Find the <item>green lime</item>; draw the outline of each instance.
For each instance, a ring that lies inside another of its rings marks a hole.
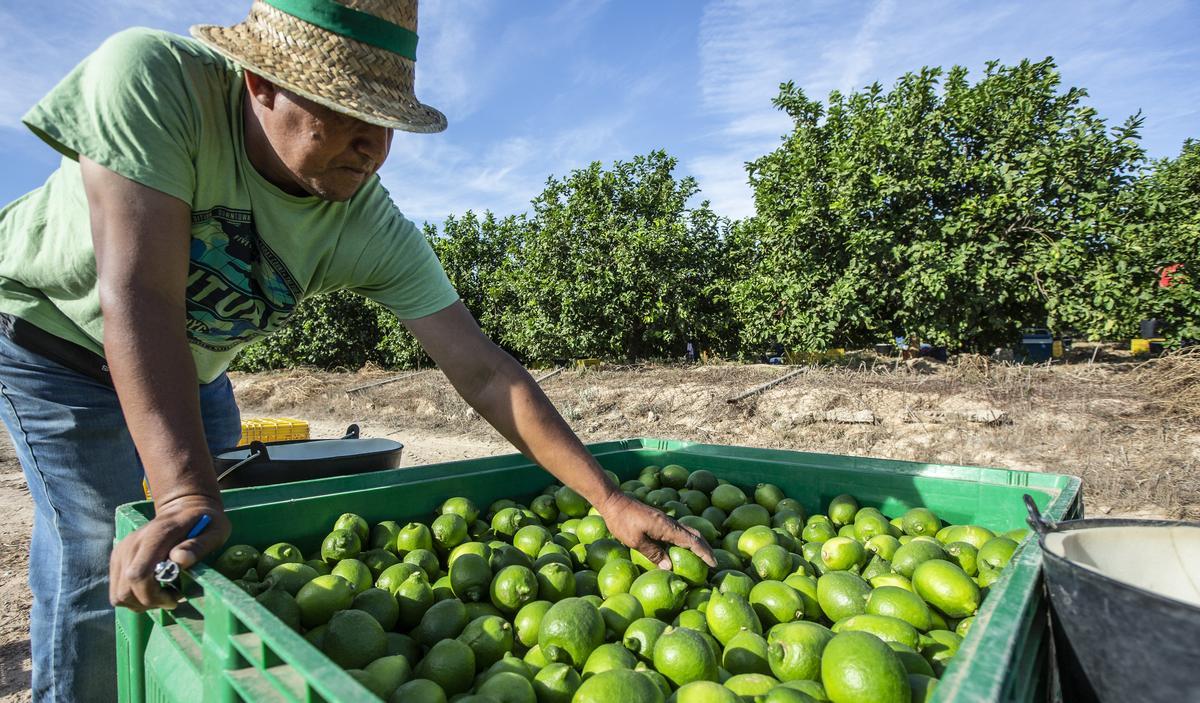
[[[598,575],[595,571],[589,570],[582,570],[574,573],[575,589],[575,595],[580,597],[593,596],[600,599],[598,584]]]
[[[871,579],[886,574],[893,573],[891,562],[875,554],[861,571],[859,575],[866,581],[870,582]]]
[[[371,549],[360,553],[358,559],[367,565],[374,579],[377,579],[386,569],[401,562],[396,555],[386,549]]]
[[[723,535],[720,545],[721,548],[734,553],[741,554],[737,546],[738,541],[745,532],[741,530],[734,530]]]
[[[409,522],[397,533],[394,551],[401,556],[418,549],[433,550],[434,544],[432,532],[426,525],[415,522]]]
[[[695,681],[679,688],[676,692],[673,699],[674,703],[740,703],[743,699],[737,694],[719,683],[707,681]]]
[[[532,683],[529,679],[513,672],[500,672],[486,679],[476,690],[477,695],[489,701],[501,701],[505,703],[538,703]]]
[[[475,553],[463,553],[451,563],[449,569],[449,574],[451,581],[451,587],[456,597],[464,601],[480,601],[488,595],[492,578],[492,572],[487,560]]]
[[[471,620],[459,635],[457,639],[470,647],[474,655],[475,666],[477,671],[485,670],[501,659],[505,653],[513,649],[514,637],[511,624],[501,616],[486,615]]]
[[[361,668],[386,654],[387,642],[383,628],[371,615],[363,611],[351,609],[335,613],[329,621],[323,640],[323,650],[327,656],[340,666],[348,669]]]
[[[936,676],[940,677],[958,651],[962,638],[953,632],[945,630],[931,630],[921,641],[920,652],[926,659],[934,670]]]
[[[575,575],[568,566],[555,562],[551,562],[542,566],[535,574],[536,592],[542,599],[552,602],[556,602],[576,595],[576,585]]]
[[[559,511],[552,495],[539,495],[530,504],[530,509],[542,520],[543,524],[551,524],[555,522],[559,515]]]
[[[729,570],[717,573],[713,579],[713,583],[721,593],[736,593],[748,599],[754,583],[753,579],[748,575],[740,571]]]
[[[648,617],[643,617],[632,622],[626,629],[622,641],[624,646],[644,661],[652,661],[654,645],[668,626],[660,620]]]
[[[322,648],[324,636],[327,629],[327,625],[321,625],[311,629],[304,633],[304,638],[311,644],[318,649]]]
[[[722,683],[725,687],[744,699],[756,700],[758,696],[763,696],[780,683],[778,680],[768,675],[756,673],[734,675]]]
[[[434,544],[442,553],[448,552],[459,545],[467,541],[469,537],[469,527],[467,522],[462,516],[452,513],[447,513],[439,516],[431,523],[430,528]]]
[[[768,545],[756,551],[751,558],[751,565],[760,580],[781,580],[793,572],[793,562],[791,553],[779,545]]]
[[[520,676],[528,681],[532,682],[535,672],[529,665],[520,658],[510,652],[506,652],[502,658],[487,669],[478,677],[477,682],[483,682],[496,675],[502,673],[512,673]]]
[[[637,598],[647,616],[668,620],[672,619],[681,609],[686,596],[687,584],[672,572],[659,569],[654,569],[639,576],[632,584],[629,592]]]
[[[377,697],[381,698],[385,695],[384,684],[381,680],[362,669],[347,669],[346,673],[358,683],[369,690]]]
[[[660,476],[661,467],[655,465],[651,465],[643,468],[640,472],[637,480],[652,490],[657,489],[662,487]]]
[[[691,489],[710,494],[719,486],[718,480],[714,474],[707,470],[701,469],[700,470],[692,471],[688,477],[686,487]]]
[[[902,575],[901,574],[885,574],[871,578],[870,581],[871,586],[877,588],[887,586],[892,586],[905,589],[912,592],[913,590],[910,580]]]
[[[817,579],[817,600],[826,617],[834,622],[866,612],[866,602],[872,589],[863,579],[849,572],[830,572]]]
[[[431,586],[421,572],[413,574],[398,586],[394,594],[399,608],[398,624],[406,630],[410,629],[418,625],[426,612],[435,602]]]
[[[748,630],[743,630],[734,635],[724,647],[720,663],[722,667],[733,675],[751,673],[771,674],[768,658],[768,645],[766,639],[759,634]]]
[[[680,501],[685,504],[692,515],[688,517],[699,516],[706,509],[712,505],[707,494],[700,491],[688,489],[679,490],[680,496]]]
[[[942,529],[936,535],[937,541],[943,544],[947,544],[951,542],[962,541],[969,543],[977,549],[981,549],[985,544],[996,536],[991,530],[977,525],[953,525]]]
[[[522,646],[531,647],[537,644],[538,633],[543,617],[553,604],[548,601],[542,600],[535,600],[523,606],[516,614],[513,619],[514,637]]]
[[[934,536],[941,528],[941,522],[933,512],[925,508],[917,507],[909,510],[901,518],[902,529],[904,533],[913,536]]]
[[[543,616],[538,636],[538,644],[548,661],[568,663],[580,668],[594,649],[604,642],[605,624],[598,608],[582,598],[568,598],[554,604]]]
[[[536,558],[547,544],[552,543],[552,536],[546,528],[540,525],[526,525],[518,530],[513,536],[513,546],[532,558]]]
[[[995,537],[987,542],[978,550],[978,560],[992,569],[999,570],[1007,565],[1018,545],[1015,541],[1005,537]]]
[[[259,551],[250,545],[234,545],[224,550],[220,556],[213,564],[214,568],[220,573],[231,580],[240,578],[248,571],[257,567],[261,555]]]
[[[887,616],[900,619],[920,631],[925,631],[931,628],[932,622],[929,607],[919,596],[909,590],[894,586],[881,586],[876,588],[871,592],[866,605],[867,614]]]
[[[405,657],[410,663],[419,661],[422,649],[420,644],[409,635],[393,632],[386,632],[387,644],[386,656],[400,655]]]
[[[881,703],[908,702],[910,695],[906,671],[896,654],[881,640],[873,635],[863,632],[844,632],[836,635],[829,642],[824,651],[821,664],[821,680],[832,703],[849,703],[861,701],[875,701]]]
[[[917,539],[899,547],[891,561],[894,570],[907,578],[912,578],[914,572],[919,565],[930,560],[945,560],[947,556],[943,548],[937,543],[921,539]]]
[[[852,539],[841,537],[836,537],[826,541],[822,544],[821,557],[825,564],[833,571],[845,571],[860,565],[864,558],[865,551],[860,543]]]
[[[293,596],[282,588],[276,587],[267,590],[257,596],[256,601],[263,606],[293,630],[299,631],[301,624],[301,612]]]
[[[814,621],[819,620],[823,615],[818,600],[817,579],[811,575],[793,574],[783,581],[801,596],[803,604],[805,618]]]
[[[637,701],[641,703],[663,703],[664,696],[661,690],[650,677],[642,673],[627,669],[615,669],[597,674],[582,682],[572,699],[572,703],[611,703],[615,701]]]
[[[742,532],[736,541],[736,551],[743,558],[750,559],[762,548],[773,545],[778,545],[779,537],[771,528],[764,526],[754,526]]]
[[[256,567],[256,572],[259,579],[265,578],[273,568],[283,563],[303,563],[304,560],[300,551],[297,547],[288,543],[276,543],[264,550],[259,556]],[[243,574],[235,574],[239,579]]]
[[[390,592],[376,588],[367,588],[355,595],[352,603],[351,608],[365,612],[372,616],[386,632],[393,629],[398,621],[400,610],[396,599]]]
[[[441,576],[440,563],[438,557],[433,551],[425,549],[417,549],[409,552],[403,559],[403,563],[408,563],[417,566],[425,575],[427,579],[432,582]]]
[[[394,691],[412,677],[411,663],[403,656],[391,655],[393,656],[384,656],[373,661],[366,666],[364,671],[379,683],[376,693],[385,700],[391,696]]]
[[[805,607],[800,593],[782,581],[768,580],[756,584],[751,591],[749,601],[762,624],[764,629],[768,629],[780,623],[790,622],[804,617]]]
[[[399,686],[389,699],[389,703],[448,703],[445,693],[437,683],[426,679],[415,679]]]
[[[945,551],[951,561],[959,566],[969,576],[974,576],[978,573],[979,567],[978,550],[972,545],[966,542],[952,542],[945,545]]]
[[[391,551],[394,550],[395,538],[401,528],[399,524],[393,521],[382,521],[371,528],[369,535],[367,544],[370,549],[382,549]]]
[[[864,546],[867,551],[875,554],[890,562],[901,545],[898,539],[890,535],[877,535],[869,540]]]
[[[471,687],[476,672],[474,653],[468,645],[456,639],[439,641],[431,647],[414,669],[414,675],[420,679],[429,679],[438,685],[445,693],[453,695],[467,691]]]
[[[584,679],[599,673],[616,669],[633,669],[637,662],[636,656],[620,644],[614,643],[607,643],[599,646],[590,654],[581,672]]]
[[[867,507],[860,509],[854,518],[855,535],[859,542],[865,543],[875,536],[890,534],[893,527],[886,517],[876,509]]]
[[[837,526],[853,523],[856,515],[859,510],[859,505],[857,501],[854,497],[847,494],[842,494],[831,500],[828,507],[827,514],[830,520]]]
[[[682,466],[675,464],[671,464],[663,467],[659,474],[660,479],[663,486],[678,490],[685,487],[689,477],[689,473],[687,469]]]
[[[735,509],[747,503],[747,498],[744,492],[740,489],[730,484],[717,486],[711,493],[711,501],[712,505],[726,513],[730,513]]]
[[[698,610],[689,609],[685,609],[676,617],[672,624],[676,627],[684,627],[704,633],[708,633],[705,613]]]
[[[921,564],[912,575],[912,582],[916,594],[946,615],[955,618],[962,618],[974,615],[981,601],[981,595],[978,585],[959,567],[949,562],[940,560],[931,560]]]
[[[556,490],[554,497],[556,505],[560,514],[565,515],[571,518],[582,518],[587,515],[590,504],[581,496],[569,487],[564,486]]]
[[[622,559],[614,559],[607,562],[599,571],[596,579],[601,597],[607,598],[618,593],[628,593],[633,583],[640,573],[639,569],[630,561]]]
[[[777,530],[782,529],[795,539],[801,538],[804,526],[804,521],[802,516],[795,512],[788,510],[778,510],[772,517],[772,521],[771,526]]]
[[[523,566],[517,565],[511,565],[500,570],[491,581],[490,588],[491,601],[500,611],[510,614],[517,612],[521,607],[537,598],[539,591],[539,580],[531,570]],[[549,564],[546,568],[554,567],[570,573],[566,568],[558,564]]]
[[[900,619],[883,615],[861,614],[840,621],[833,626],[833,631],[837,633],[848,631],[866,632],[876,636],[885,642],[890,643],[894,642],[914,648],[918,645],[918,633],[912,625]]]
[[[981,568],[975,580],[978,585],[981,589],[989,588],[1001,575],[1001,571],[985,567]]]
[[[934,676],[933,669],[927,660],[913,648],[903,644],[895,642],[886,642],[890,648],[894,651],[909,674],[923,674],[929,676]]]
[[[312,559],[304,562],[304,564],[312,568],[320,575],[327,575],[331,573],[331,568],[327,563],[320,559]]]
[[[439,511],[440,515],[454,514],[459,516],[468,524],[475,522],[479,517],[479,511],[474,502],[467,498],[463,497],[453,497],[448,499],[440,506]]]
[[[325,561],[332,564],[345,559],[355,559],[362,550],[361,540],[353,530],[333,530],[323,541],[321,547],[321,558]]]
[[[349,530],[355,533],[358,537],[361,545],[367,545],[370,531],[369,524],[361,517],[355,514],[349,513],[345,513],[336,520],[333,526],[333,530]]]
[[[671,546],[668,551],[673,568],[673,572],[691,586],[698,586],[707,582],[709,569],[706,563],[701,560],[693,551],[676,546]]]
[[[1006,537],[1020,544],[1028,535],[1030,530],[1026,527],[1021,527],[1006,532],[1000,535],[1001,536]]]
[[[489,565],[493,573],[497,573],[508,566],[517,565],[532,569],[533,561],[527,554],[512,545],[497,541],[490,546],[491,554],[489,561]]]
[[[475,554],[481,557],[486,561],[490,561],[492,551],[490,547],[485,543],[477,541],[470,541],[462,544],[452,550],[446,559],[447,568],[455,562],[458,558],[464,554]]]
[[[769,691],[766,695],[756,698],[756,703],[815,703],[816,700],[807,694],[793,688],[789,688],[781,683]]]
[[[533,687],[539,703],[569,703],[581,684],[581,677],[570,665],[563,663],[552,663],[538,671],[533,680]]]
[[[677,521],[683,526],[688,527],[696,531],[710,545],[718,542],[719,538],[719,534],[716,528],[710,521],[703,517],[696,515],[689,515],[681,518]]]
[[[780,687],[798,691],[808,696],[814,701],[819,701],[823,702],[829,700],[823,687],[820,682],[813,680],[799,679],[797,680],[781,682]]]
[[[320,575],[316,570],[306,564],[290,562],[277,565],[267,574],[265,578],[294,597],[303,585]]]
[[[740,557],[736,554],[724,549],[717,548],[712,551],[717,563],[715,570],[718,572],[728,570],[740,570],[745,567]]]
[[[728,516],[727,512],[711,505],[702,511],[699,516],[707,521],[715,527],[719,525],[723,525]]]
[[[722,526],[725,531],[746,530],[755,526],[769,527],[771,523],[770,513],[766,508],[756,503],[752,503],[740,506],[731,511]]]
[[[909,687],[911,691],[911,703],[926,703],[933,700],[934,692],[939,682],[936,678],[926,675],[909,673],[908,677]]]
[[[468,622],[482,616],[487,615],[503,616],[504,614],[489,601],[485,600],[483,601],[463,603],[467,613],[467,618]]]
[[[316,577],[301,587],[295,598],[301,612],[301,621],[304,627],[310,628],[327,623],[335,612],[347,609],[352,605],[354,590],[350,583],[342,577],[330,574]]]
[[[587,545],[585,549],[585,562],[588,568],[598,572],[609,560],[620,559],[629,560],[631,556],[630,550],[615,539],[609,538],[601,538]]]
[[[717,681],[717,664],[715,654],[700,633],[686,628],[667,628],[658,639],[654,647],[653,660],[654,668],[675,686],[682,686],[693,681]]]
[[[414,574],[420,574],[424,577],[424,573],[417,565],[406,563],[399,563],[384,570],[375,581],[375,586],[388,591],[394,594],[402,583]]]
[[[774,514],[780,501],[786,497],[783,492],[778,486],[767,483],[761,483],[756,486],[754,493],[754,499],[756,503],[767,509],[770,513]]]
[[[434,603],[422,616],[418,624],[410,634],[417,643],[426,647],[430,647],[443,640],[456,638],[461,633],[468,623],[468,615],[464,604],[456,599],[451,599]]]
[[[959,622],[954,631],[959,636],[965,638],[969,631],[975,620],[974,616],[965,618]]]
[[[704,613],[714,590],[706,586],[702,586],[689,590],[685,599],[685,608],[698,610]]]
[[[351,558],[339,560],[332,568],[331,573],[347,580],[353,587],[356,593],[371,588],[373,581],[371,571],[364,563],[356,559]]]
[[[806,542],[819,544],[824,542],[837,536],[836,528],[829,521],[818,521],[807,523],[801,534],[802,539]]]
[[[644,611],[639,601],[632,595],[628,593],[617,593],[603,601],[599,609],[611,638],[620,639],[624,636],[629,626],[634,622],[644,617]]]
[[[834,636],[829,629],[819,624],[805,621],[778,624],[767,633],[767,651],[770,668],[775,677],[782,681],[803,680],[820,680],[821,661],[824,650]]]
[[[837,537],[848,538],[853,540],[857,540],[857,532],[855,524],[847,524],[849,525],[844,525],[839,528],[837,533]]]
[[[705,612],[706,621],[709,633],[723,645],[727,645],[731,639],[741,631],[747,631],[762,635],[762,625],[758,616],[749,601],[738,593],[725,593],[718,591],[712,594]]]

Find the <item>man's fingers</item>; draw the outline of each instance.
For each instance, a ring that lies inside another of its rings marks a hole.
[[[670,570],[672,566],[671,562],[667,553],[660,545],[651,540],[645,540],[638,550],[650,561],[655,564],[660,568],[666,570]]]
[[[194,538],[185,540],[170,550],[169,558],[178,564],[181,569],[187,569],[193,566],[205,555],[215,550],[222,544],[224,537],[215,530],[200,535]]]

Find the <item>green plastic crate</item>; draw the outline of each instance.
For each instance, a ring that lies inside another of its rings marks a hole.
[[[187,601],[175,610],[140,614],[117,610],[118,677],[120,701],[370,701],[371,694],[217,571],[201,565],[182,577]],[[1070,476],[999,469],[928,464],[791,451],[700,444],[654,439],[632,439],[588,445],[601,464],[624,479],[634,478],[643,465],[677,463],[692,470],[707,469],[738,485],[774,482],[811,512],[820,511],[836,494],[848,493],[892,518],[915,506],[927,506],[951,523],[973,522],[1004,530],[1025,526],[1022,493],[1032,493],[1042,513],[1055,520],[1082,517],[1080,480]],[[293,542],[306,553],[316,547],[338,515],[353,511],[373,523],[386,519],[429,519],[445,497],[464,494],[483,506],[502,497],[531,498],[553,479],[518,453],[346,477],[224,492],[224,501],[234,528],[229,544],[244,543],[262,546],[279,541]],[[935,701],[1042,701],[1051,683],[1047,652],[1049,643],[1036,540],[1026,539],[996,584],[937,690]],[[153,511],[149,502],[125,504],[117,512],[118,540],[147,522]]]

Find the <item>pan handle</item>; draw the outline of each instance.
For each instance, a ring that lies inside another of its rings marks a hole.
[[[360,427],[356,424],[352,424],[348,426],[345,435],[340,439],[360,439]]]
[[[1023,497],[1029,515],[1027,522],[1032,529],[1039,535],[1039,542],[1047,534],[1057,529],[1057,525],[1054,521],[1045,519],[1038,509],[1031,495],[1025,493]]]
[[[231,474],[245,465],[261,458],[266,459],[270,459],[266,447],[261,441],[252,441],[250,444],[250,452],[246,458],[238,462],[220,474],[217,478],[218,482],[224,479]]]

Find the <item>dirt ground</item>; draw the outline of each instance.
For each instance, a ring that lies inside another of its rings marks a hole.
[[[1142,365],[1118,353],[1080,349],[1070,364],[1032,367],[997,364],[965,355],[949,365],[923,361],[911,365],[864,356],[834,367],[812,367],[773,388],[731,404],[728,399],[794,371],[795,367],[753,365],[605,366],[598,370],[561,372],[541,382],[544,390],[585,442],[641,436],[709,442],[1073,474],[1083,478],[1087,513],[1200,519],[1200,409],[1196,406],[1200,359]],[[366,436],[389,436],[404,442],[406,466],[512,452],[512,447],[466,405],[436,370],[402,373],[366,369],[356,373],[293,371],[233,376],[244,417],[287,416],[309,420],[314,437],[338,437],[350,422],[359,423]],[[23,476],[6,435],[0,446],[0,507],[7,517],[0,526],[0,700],[29,700],[27,557],[33,510]],[[347,393],[362,385],[394,378],[400,380]]]

